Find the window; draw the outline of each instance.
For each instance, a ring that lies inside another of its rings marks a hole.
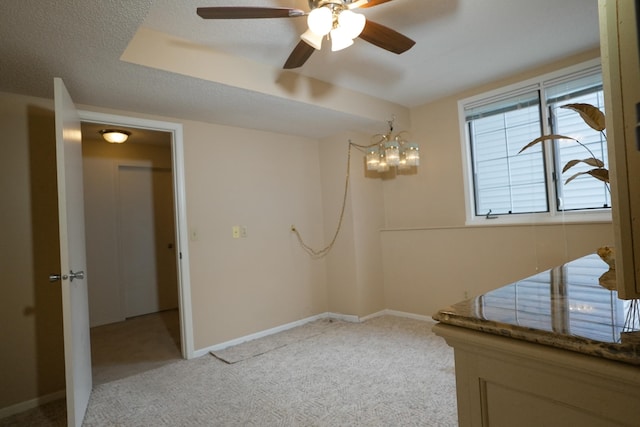
[[[497,219],[510,222],[531,221],[532,217],[540,221],[551,220],[588,212],[606,213],[604,219],[610,219],[610,193],[606,184],[588,175],[582,175],[565,185],[566,180],[574,174],[592,168],[582,162],[563,174],[561,169],[569,160],[596,157],[608,164],[606,138],[585,124],[577,112],[560,107],[573,103],[587,103],[604,110],[602,79],[599,64],[592,63],[551,74],[497,91],[460,101],[461,124],[464,128],[464,148],[466,153],[467,215],[470,221]],[[519,153],[525,145],[542,135],[554,133],[576,138],[580,143],[569,140],[547,140]]]

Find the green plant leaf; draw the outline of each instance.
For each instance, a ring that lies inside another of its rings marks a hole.
[[[602,111],[595,107],[589,104],[579,103],[575,103],[573,104],[568,104],[561,107],[562,108],[570,109],[575,111],[579,113],[585,123],[593,129],[597,131],[603,131],[605,128],[605,116]]]
[[[587,174],[595,178],[604,182],[609,183],[609,170],[602,168],[593,169],[588,171],[579,172],[573,175],[565,181],[565,185],[567,184],[579,176]]]
[[[603,168],[604,166],[604,162],[596,158],[590,157],[592,158],[590,158],[579,160],[576,159],[568,161],[563,168],[562,173],[566,172],[569,169],[577,164],[581,163],[585,163],[591,166],[593,166],[599,168]]]
[[[518,153],[519,154],[540,142],[551,139],[555,140],[556,139],[567,139],[575,141],[578,141],[574,138],[557,134],[552,134],[548,135],[545,135],[537,138],[530,142],[521,149]]]

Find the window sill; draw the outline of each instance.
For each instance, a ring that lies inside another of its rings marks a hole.
[[[475,217],[466,221],[465,225],[471,227],[519,226],[526,225],[582,224],[593,223],[612,223],[612,216],[610,208],[603,210],[598,210],[577,212],[561,213],[555,215],[545,214],[524,214],[496,215],[495,218],[489,219],[483,216]]]

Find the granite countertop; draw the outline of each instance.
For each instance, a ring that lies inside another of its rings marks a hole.
[[[615,273],[595,253],[579,259],[440,310],[432,317],[441,323],[559,348],[640,366],[640,300],[619,300],[615,288]]]

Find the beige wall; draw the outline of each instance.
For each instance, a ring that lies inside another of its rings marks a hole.
[[[323,219],[318,141],[292,136],[184,121],[184,155],[185,161],[188,226],[199,238],[191,241],[189,247],[195,349],[203,348],[327,311],[325,260],[312,260],[303,252],[290,228],[293,223],[313,242],[322,241]],[[232,225],[247,226],[248,238],[232,238]]]
[[[117,185],[117,165],[138,165],[142,164],[159,168],[172,168],[170,145],[134,144],[106,144],[101,140],[83,135],[83,160],[87,269],[91,274],[89,278],[89,309],[91,327],[125,320],[122,290],[119,286],[118,270]]]
[[[294,224],[313,247],[322,247],[334,233],[343,194],[347,138],[362,144],[370,135],[341,135],[321,141],[273,133],[115,111],[102,112],[176,122],[183,124],[188,228],[198,237],[189,241],[194,340],[196,350],[327,311],[362,316],[387,308],[425,315],[470,295],[494,288],[581,255],[611,241],[610,224],[465,228],[461,152],[457,118],[457,99],[597,56],[593,51],[579,57],[412,109],[413,137],[420,144],[423,158],[419,174],[383,181],[363,176],[362,153],[353,152],[351,182],[344,222],[334,249],[326,259],[312,259],[302,250],[290,228]],[[51,178],[37,178],[43,169],[46,177],[53,176],[53,117],[48,100],[1,94],[3,142],[2,181],[3,220],[7,227],[2,259],[5,276],[0,307],[3,341],[0,408],[60,390],[64,385],[58,288],[48,284],[46,276],[57,269],[55,201]],[[231,226],[247,226],[248,238],[232,239]]]
[[[385,309],[380,231],[384,224],[384,207],[381,178],[366,178],[363,167],[363,153],[354,147],[349,157],[349,140],[361,145],[368,144],[370,135],[350,133],[325,139],[321,143],[320,157],[321,163],[324,218],[324,243],[328,244],[334,236],[339,223],[345,188],[345,178],[347,174],[347,160],[350,156],[349,169],[349,188],[347,194],[344,216],[335,245],[326,257],[327,267],[327,286],[329,309],[333,313],[357,316],[363,316]],[[325,244],[316,246],[320,249]]]
[[[60,391],[65,385],[62,337],[61,291],[59,284],[49,284],[48,274],[59,272],[58,224],[56,187],[54,114],[52,101],[0,93],[0,128],[2,151],[0,158],[0,220],[3,224],[2,243],[0,247],[0,271],[2,275],[0,305],[0,409],[25,401]]]
[[[418,175],[389,180],[384,183],[386,229],[382,237],[384,261],[386,308],[428,315],[443,307],[463,299],[466,294],[472,296],[500,286],[594,251],[601,245],[611,244],[613,240],[611,224],[558,225],[465,227],[465,205],[462,166],[462,153],[458,117],[458,100],[514,83],[597,57],[600,53],[596,50],[438,100],[412,110],[412,133],[414,140],[420,143],[421,165]]]

